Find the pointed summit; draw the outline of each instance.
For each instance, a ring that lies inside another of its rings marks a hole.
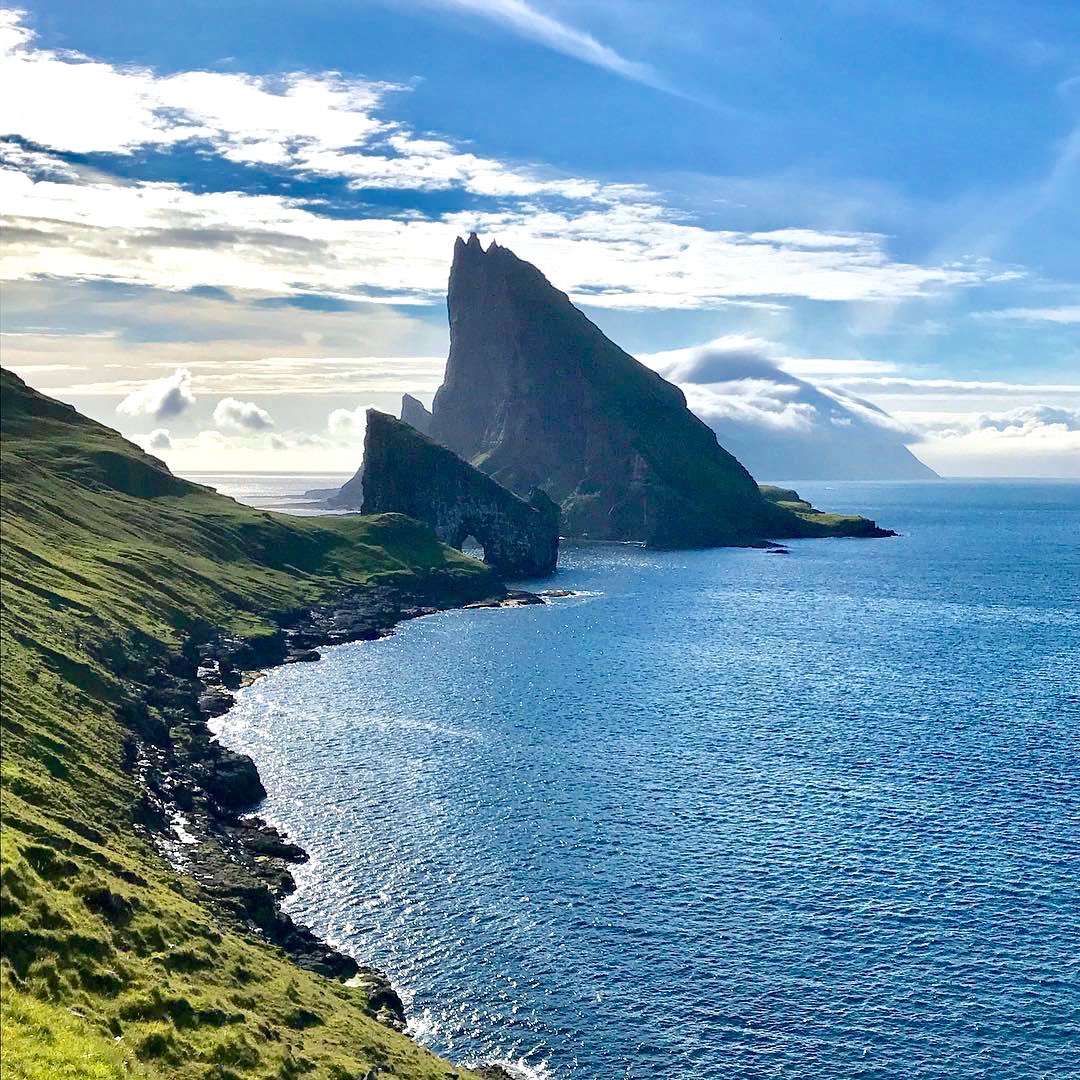
[[[430,413],[422,403],[412,395],[405,393],[402,398],[400,413],[400,419],[422,434],[428,434],[432,417]]]
[[[537,486],[562,506],[565,535],[607,540],[640,540],[655,546],[684,547],[761,543],[767,537],[821,535],[828,531],[767,500],[745,468],[718,444],[715,434],[688,409],[682,392],[613,343],[532,265],[493,242],[485,253],[474,233],[465,244],[457,241],[449,283],[450,350],[443,384],[434,398],[430,436],[524,498]]]

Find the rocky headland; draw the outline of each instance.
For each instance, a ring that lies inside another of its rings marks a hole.
[[[49,1075],[118,1075],[102,1063],[122,1062],[122,1074],[152,1077],[395,1076],[426,1080],[473,1076],[401,1035],[402,1004],[385,977],[329,946],[281,912],[280,901],[293,887],[292,868],[307,857],[295,844],[251,814],[265,794],[254,764],[215,741],[208,723],[229,709],[234,691],[270,664],[314,662],[324,645],[379,637],[399,621],[453,606],[539,603],[539,597],[508,593],[490,569],[438,542],[430,527],[399,514],[302,518],[257,511],[172,474],[163,462],[3,370],[0,374],[3,447],[3,810],[2,877],[4,1037],[66,1031],[78,1054]]]

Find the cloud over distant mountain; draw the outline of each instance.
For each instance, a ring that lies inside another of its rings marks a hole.
[[[871,403],[840,390],[816,386],[785,371],[774,357],[776,347],[766,340],[745,335],[729,335],[699,347],[654,354],[642,359],[683,389],[692,410],[716,431],[719,441],[759,479],[920,479],[935,475],[906,448],[905,441],[915,441],[917,434]]]

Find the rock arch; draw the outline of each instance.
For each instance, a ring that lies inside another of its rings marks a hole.
[[[535,490],[526,502],[442,446],[435,443],[404,422],[375,410],[368,410],[362,471],[363,513],[400,512],[428,523],[442,541],[460,549],[470,534],[484,547],[484,560],[503,577],[530,577],[548,575],[556,568],[559,536],[559,508],[541,491]]]

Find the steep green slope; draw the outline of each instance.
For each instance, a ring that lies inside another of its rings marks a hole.
[[[364,1077],[374,1068],[403,1079],[465,1075],[375,1020],[365,1010],[368,993],[298,968],[282,953],[211,905],[205,885],[175,872],[160,858],[141,816],[141,794],[132,766],[133,733],[124,706],[173,660],[189,632],[210,626],[249,637],[272,633],[273,614],[315,603],[347,587],[387,585],[438,591],[448,602],[489,596],[501,589],[483,565],[439,544],[428,529],[400,516],[295,519],[255,511],[173,476],[164,466],[108,429],[35,392],[3,372],[2,724],[3,1068],[4,1077]]]

